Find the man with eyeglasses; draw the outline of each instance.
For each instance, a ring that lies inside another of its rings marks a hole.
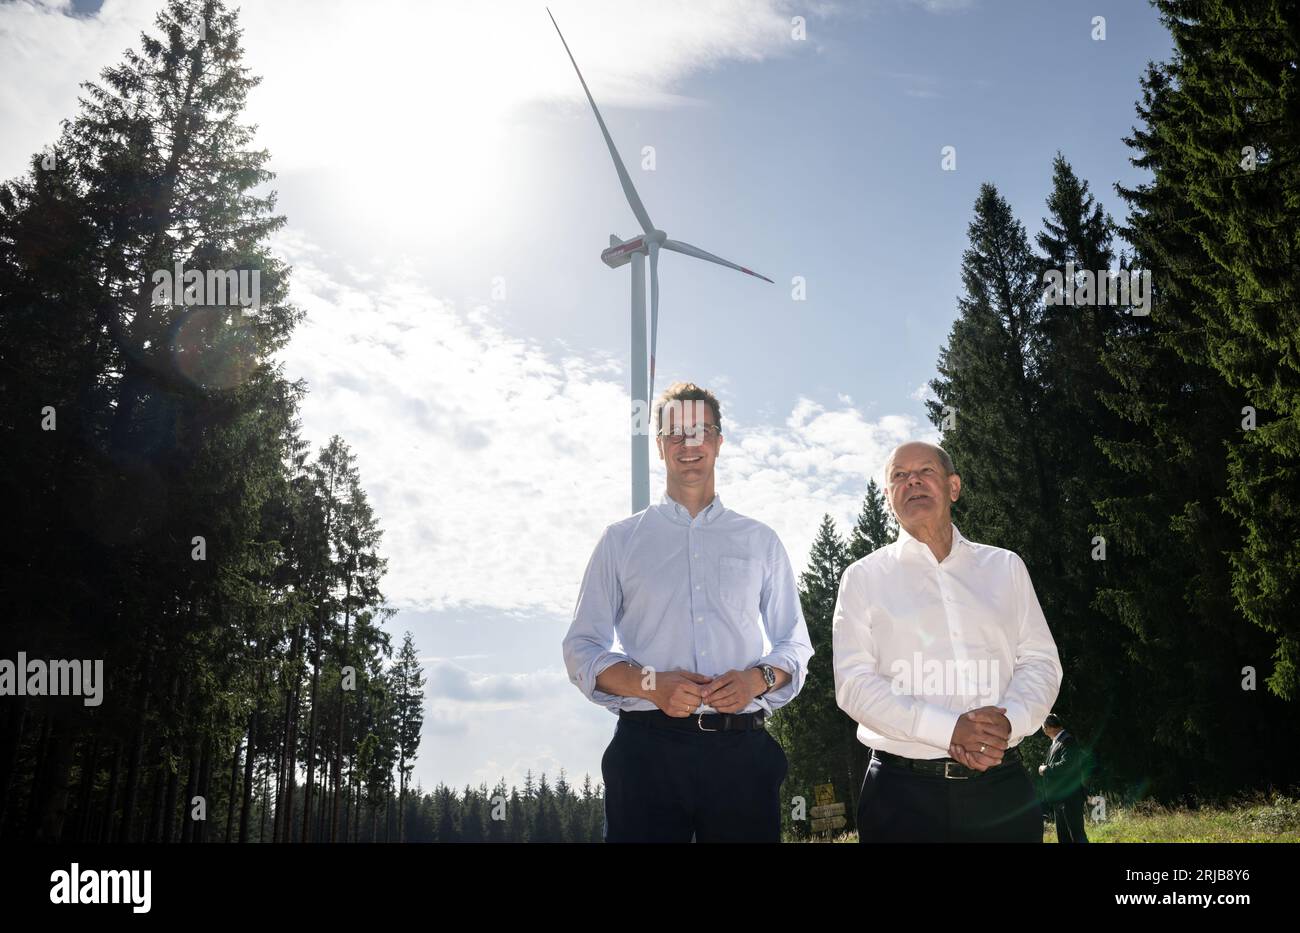
[[[715,395],[691,383],[675,383],[656,400],[653,419],[668,486],[659,503],[605,528],[587,567],[563,650],[569,677],[590,700],[618,714],[615,733],[602,758],[607,842],[780,841],[780,788],[789,766],[783,750],[764,728],[766,716],[798,695],[813,653],[788,555],[776,534],[764,524],[725,508],[714,490],[714,466],[723,442],[720,409]],[[764,632],[772,647],[764,653]]]
[[[958,500],[962,483],[948,454],[938,446],[915,441],[897,447],[886,462],[887,501],[900,526],[898,540],[849,565],[841,579],[833,620],[833,664],[837,704],[858,724],[858,740],[873,750],[858,805],[859,842],[1042,842],[1043,824],[1037,794],[1017,752],[1019,742],[1036,731],[1056,699],[1063,676],[1058,653],[1023,560],[1015,552],[967,540],[951,521],[951,505]]]

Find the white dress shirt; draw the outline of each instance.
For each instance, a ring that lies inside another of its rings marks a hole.
[[[952,550],[941,563],[927,546],[900,528],[898,540],[851,564],[842,576],[833,621],[833,663],[837,704],[858,723],[857,737],[866,746],[914,759],[945,758],[959,714],[983,705],[1005,707],[1011,725],[1010,748],[1037,730],[1056,700],[1063,674],[1056,647],[1022,559],[1013,551],[968,541],[953,524]]]
[[[766,525],[724,507],[718,495],[695,516],[665,493],[658,504],[606,527],[587,566],[563,651],[570,679],[589,699],[613,711],[657,709],[651,700],[610,694],[595,688],[598,675],[613,664],[632,660],[659,673],[685,669],[713,677],[731,670],[746,670],[763,662],[791,673],[789,683],[749,702],[740,712],[773,711],[791,700],[802,688],[812,650],[789,558],[776,533]],[[705,703],[695,712],[717,712]],[[771,647],[765,654],[765,631]]]

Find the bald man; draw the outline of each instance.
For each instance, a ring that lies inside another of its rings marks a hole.
[[[1043,823],[1035,789],[1019,758],[1018,744],[1037,729],[1057,698],[1062,676],[1058,653],[1023,561],[1015,552],[967,540],[951,521],[951,508],[961,494],[961,480],[949,455],[939,446],[915,441],[896,447],[886,462],[887,499],[900,527],[898,540],[851,564],[842,576],[833,620],[833,661],[837,704],[858,723],[857,738],[873,751],[856,815],[860,842],[965,841],[1042,842]]]

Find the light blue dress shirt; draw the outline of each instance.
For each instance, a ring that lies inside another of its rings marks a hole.
[[[749,702],[741,712],[773,711],[792,700],[802,688],[812,650],[789,557],[775,532],[766,525],[724,507],[719,496],[695,516],[665,493],[659,503],[605,528],[586,569],[563,651],[569,677],[590,700],[613,711],[657,709],[651,700],[609,694],[596,688],[597,676],[613,664],[630,661],[660,673],[683,669],[713,676],[766,663],[791,673],[791,682]],[[711,706],[702,705],[695,712],[716,712]],[[771,647],[765,652],[764,632]]]

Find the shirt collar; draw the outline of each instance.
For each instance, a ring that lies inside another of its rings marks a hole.
[[[928,551],[928,547],[910,534],[899,523],[898,528],[898,541],[905,546],[914,546],[923,548]],[[955,523],[951,523],[953,534],[953,544],[949,556],[956,552],[963,545],[969,545],[969,541],[961,534]]]
[[[693,521],[689,511],[686,507],[676,501],[665,491],[662,496],[659,505],[660,511],[669,518],[680,523],[688,524]],[[710,523],[720,516],[724,509],[720,496],[716,493],[709,504],[697,514],[694,520]]]

